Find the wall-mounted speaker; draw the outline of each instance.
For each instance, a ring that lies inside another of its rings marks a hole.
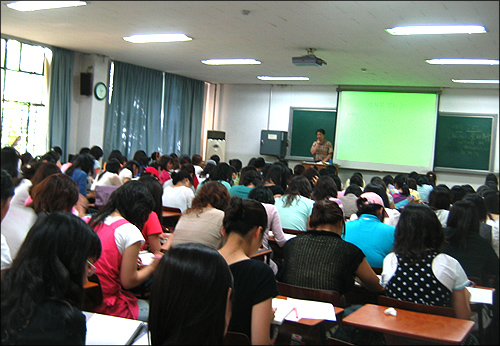
[[[80,95],[88,96],[92,96],[92,91],[93,77],[92,73],[80,73]]]

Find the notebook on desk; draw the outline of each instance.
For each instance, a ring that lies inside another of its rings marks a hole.
[[[275,314],[275,319],[274,323],[282,324],[284,319],[285,320],[296,322],[303,318],[310,319],[314,319],[336,321],[336,316],[334,306],[330,303],[299,299],[291,298],[283,299],[277,298],[273,298],[272,302],[273,306],[278,308]],[[276,321],[281,319],[280,323]]]
[[[87,326],[86,345],[131,345],[144,334],[147,332],[147,324],[141,321],[95,313],[84,312],[87,322]]]

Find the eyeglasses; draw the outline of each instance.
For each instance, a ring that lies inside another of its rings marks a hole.
[[[94,264],[87,260],[88,265],[89,263],[89,268],[87,270],[87,276],[90,277],[95,274],[96,270],[96,268]]]

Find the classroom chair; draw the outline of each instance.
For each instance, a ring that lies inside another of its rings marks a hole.
[[[99,278],[98,279],[97,273],[88,278],[88,283],[84,287],[84,296],[82,309],[85,311],[93,312],[94,309],[101,304],[103,300],[103,296],[102,289]]]
[[[331,290],[326,290],[316,289],[299,286],[292,285],[277,281],[278,288],[281,295],[292,298],[310,300],[330,303],[338,307],[343,307],[341,296],[337,291]]]

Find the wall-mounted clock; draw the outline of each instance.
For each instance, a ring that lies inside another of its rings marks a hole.
[[[94,92],[95,96],[98,100],[102,100],[106,98],[107,94],[107,87],[104,83],[100,82],[95,85]]]

